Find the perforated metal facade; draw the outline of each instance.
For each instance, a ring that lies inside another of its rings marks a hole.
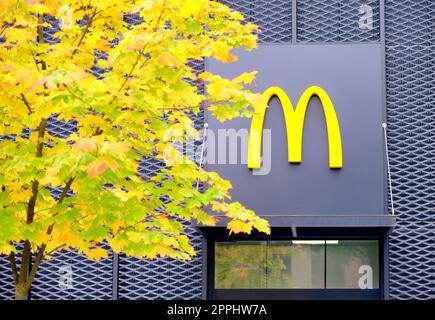
[[[392,177],[397,218],[397,225],[390,238],[390,251],[389,255],[390,265],[390,298],[395,299],[435,299],[435,177],[434,173],[435,155],[435,25],[435,3],[431,1],[413,0],[397,1],[387,0],[386,5],[386,65],[387,87],[387,117],[389,125],[388,140],[389,140]]]
[[[190,241],[198,254],[192,260],[185,262],[167,258],[153,261],[134,258],[130,258],[123,256],[119,256],[119,266],[118,293],[117,295],[119,299],[200,299],[202,291],[202,238],[198,231],[193,228],[188,222],[183,222],[186,231],[190,237]]]
[[[99,261],[91,261],[84,255],[80,255],[74,252],[60,252],[51,259],[42,263],[31,292],[31,299],[35,300],[40,299],[78,299],[82,300],[91,299],[112,299],[112,278],[113,256],[111,253],[109,258]]]
[[[435,154],[435,5],[434,1],[414,0],[385,0],[386,89],[388,132],[392,180],[397,218],[397,225],[389,239],[389,294],[391,299],[435,299],[435,178],[434,174]],[[186,225],[198,255],[187,264],[167,259],[155,261],[149,261],[124,257],[114,257],[98,262],[89,262],[74,253],[62,253],[43,265],[31,295],[32,299],[50,298],[59,299],[114,299],[201,299],[202,277],[201,236],[195,229]],[[382,41],[382,11],[378,0],[334,0],[330,1],[314,0],[260,0],[224,0],[223,2],[242,12],[247,20],[257,24],[261,27],[260,42],[265,43],[308,43],[365,42]],[[10,298],[14,295],[7,258],[0,257],[0,298]],[[57,122],[51,119],[48,126],[50,134],[65,136],[76,129],[74,123]],[[66,265],[71,266],[73,271],[73,287],[60,290],[60,268]],[[153,159],[145,159],[141,164],[139,172],[144,177],[153,175],[162,165]],[[367,4],[372,10],[372,24],[361,29],[361,16],[368,11],[360,7]],[[123,18],[130,23],[141,23],[136,15]],[[202,114],[194,116],[198,127],[202,127]],[[198,71],[203,67],[201,63],[194,63]],[[94,69],[95,74],[101,74],[105,71]],[[292,23],[292,14],[296,14],[295,23]],[[54,33],[48,28],[45,33]]]
[[[297,42],[355,42],[380,41],[380,21],[379,0],[374,0],[367,1],[355,0],[344,1],[339,0],[325,1],[297,0]],[[372,21],[368,24],[366,28],[360,26],[360,19],[363,24],[364,8],[372,8],[366,13],[371,16]]]
[[[259,39],[260,43],[285,43],[291,41],[292,35],[292,0],[271,1],[263,0],[257,1],[259,0],[222,0],[221,2],[242,13],[246,20],[259,26],[260,30]]]

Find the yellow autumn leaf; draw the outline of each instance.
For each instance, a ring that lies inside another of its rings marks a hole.
[[[32,194],[32,190],[30,189],[25,189],[27,190],[19,191],[15,191],[11,192],[11,201],[14,203],[22,202],[26,201],[30,198]]]
[[[111,225],[112,230],[116,233],[117,232],[122,228],[125,227],[125,223],[123,221],[119,220],[115,222]]]
[[[100,40],[97,40],[95,44],[96,44],[96,49],[102,52],[105,52],[109,50],[110,49],[110,45],[107,40],[102,39],[98,39]]]
[[[227,226],[227,228],[230,232],[230,234],[235,233],[243,233],[250,234],[252,229],[253,223],[251,222],[244,222],[240,220],[235,219],[235,220],[230,221]]]
[[[143,241],[143,237],[140,233],[131,231],[130,231],[126,233],[129,240],[135,243],[137,243]]]
[[[100,260],[108,257],[108,252],[105,250],[101,248],[96,248],[86,251],[85,253],[88,258],[94,260]]]
[[[251,84],[252,82],[255,78],[257,72],[255,70],[254,72],[246,73],[244,73],[236,77],[233,81],[236,82],[241,82],[244,84]]]
[[[215,42],[212,47],[213,47],[214,53],[214,58],[215,58],[223,63],[233,62],[237,61],[237,56],[233,54],[230,53],[231,48],[223,43],[221,42]]]
[[[113,171],[115,171],[118,169],[118,165],[115,161],[100,157],[100,158],[95,159],[89,166],[87,170],[87,172],[88,176],[92,178],[102,174],[109,168]]]
[[[12,252],[15,252],[16,250],[14,246],[8,243],[0,243],[0,254],[8,255]]]
[[[268,221],[264,219],[260,218],[255,220],[254,221],[254,228],[258,230],[258,231],[266,234],[269,235],[271,234],[271,229]]]
[[[89,152],[93,150],[97,149],[97,144],[92,140],[94,139],[86,138],[85,139],[75,142],[72,147],[74,149],[80,149],[84,151]]]

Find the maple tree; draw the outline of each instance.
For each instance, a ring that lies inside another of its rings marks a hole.
[[[207,106],[219,120],[251,115],[253,109],[266,107],[262,96],[247,89],[256,73],[245,73],[234,79],[228,79],[208,72],[196,73],[189,61],[212,57],[224,63],[235,61],[237,57],[229,51],[240,46],[248,50],[255,48],[257,27],[243,21],[242,15],[215,1],[201,0],[78,0],[8,0],[0,2],[0,136],[0,253],[8,255],[15,284],[16,299],[26,299],[41,262],[61,250],[75,250],[93,259],[105,258],[109,254],[100,244],[107,243],[114,252],[152,259],[165,256],[186,260],[195,253],[179,219],[192,220],[205,225],[214,225],[218,217],[204,208],[208,206],[228,220],[228,231],[250,233],[253,228],[266,233],[270,232],[268,223],[238,202],[231,202],[229,191],[231,184],[214,172],[209,172],[180,154],[175,144],[198,136],[190,115]],[[60,120],[77,122],[77,130],[65,139],[47,132],[47,118],[54,115]],[[154,157],[165,162],[165,167],[148,180],[137,176],[138,162],[145,157]],[[61,19],[61,29],[53,35],[54,43],[49,44],[44,37],[44,28],[52,28],[46,17]],[[139,13],[144,22],[130,26],[122,18],[124,14]],[[98,78],[89,71],[95,64],[107,71]],[[198,91],[198,81],[207,85],[205,94]],[[60,189],[60,196],[54,198],[50,191],[54,188]],[[206,186],[203,192],[196,190],[197,181]]]

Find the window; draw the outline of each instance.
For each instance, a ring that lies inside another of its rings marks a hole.
[[[348,288],[375,289],[379,288],[378,242],[374,240],[357,241],[350,240],[346,241],[338,241],[334,244],[327,244],[326,249],[326,288]]]
[[[214,289],[334,289],[379,289],[379,273],[378,240],[319,240],[275,241],[232,241],[215,243]]]

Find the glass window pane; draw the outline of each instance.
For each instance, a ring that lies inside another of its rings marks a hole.
[[[326,255],[327,259],[326,270],[326,288],[346,288],[375,289],[379,288],[379,263],[378,240],[357,240],[333,241],[329,240],[326,244]]]
[[[317,241],[250,241],[216,242],[215,251],[215,289],[248,288],[324,288],[324,255],[325,249],[323,240]]]
[[[270,241],[267,252],[267,267],[266,271],[267,277],[267,288],[324,288],[324,241],[298,241],[294,242],[288,241]]]
[[[232,242],[216,242],[215,247],[215,288],[219,289],[244,288],[265,288],[266,278],[265,274],[266,254],[266,241],[234,241]]]

